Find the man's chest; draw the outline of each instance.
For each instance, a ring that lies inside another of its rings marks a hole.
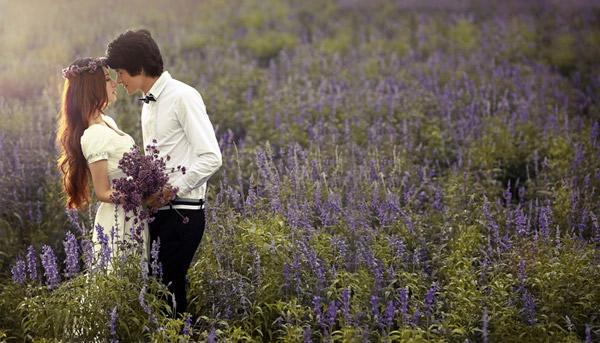
[[[152,139],[163,140],[178,134],[181,132],[181,126],[178,119],[175,106],[171,103],[164,103],[158,102],[151,105],[144,106],[141,117],[142,127],[142,131],[145,141],[151,141]]]

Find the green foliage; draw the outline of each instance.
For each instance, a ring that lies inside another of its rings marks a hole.
[[[448,31],[448,37],[451,43],[451,48],[454,48],[463,53],[467,53],[471,51],[476,45],[478,40],[477,35],[477,27],[468,20],[462,19],[452,26],[450,28]]]
[[[575,46],[576,40],[570,33],[562,33],[553,38],[547,53],[548,57],[549,63],[557,68],[563,74],[567,75],[575,70],[576,58]]]
[[[296,43],[296,38],[289,34],[276,31],[263,31],[261,32],[253,32],[247,35],[240,43],[241,47],[248,50],[248,52],[258,60],[261,65],[266,66],[268,65],[269,61],[277,56],[281,50],[293,48]]]

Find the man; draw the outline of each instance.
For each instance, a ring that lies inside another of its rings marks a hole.
[[[175,303],[171,305],[176,313],[183,313],[187,309],[186,288],[186,274],[203,235],[205,224],[204,207],[207,181],[221,166],[222,158],[213,127],[210,121],[201,95],[193,87],[172,78],[168,72],[163,70],[163,60],[159,49],[148,30],[125,31],[109,44],[106,53],[108,66],[117,71],[117,82],[123,86],[130,96],[140,90],[143,94],[143,104],[141,117],[144,146],[155,144],[163,157],[168,155],[170,159],[167,163],[167,169],[180,165],[186,167],[185,174],[176,173],[170,174],[170,184],[178,189],[177,198],[170,202],[164,200],[171,198],[172,192],[167,188],[150,197],[147,201],[151,206],[159,209],[149,227],[151,242],[160,241],[159,258],[163,272],[163,280],[175,297]]]

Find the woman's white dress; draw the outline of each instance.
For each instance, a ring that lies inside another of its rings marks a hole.
[[[113,119],[108,116],[102,115],[102,118],[107,125],[101,124],[94,124],[89,126],[84,132],[80,140],[83,154],[88,164],[107,159],[109,183],[112,187],[112,180],[125,176],[123,172],[118,168],[118,163],[124,153],[129,152],[135,144],[133,138],[119,129]],[[125,220],[125,213],[122,206],[117,206],[111,203],[101,202],[97,210],[95,218],[92,240],[96,256],[99,256],[101,245],[97,229],[95,228],[99,225],[103,228],[104,234],[108,236],[108,241],[111,248],[111,258],[115,256],[121,241],[122,242],[134,243],[131,232],[133,224],[133,219]],[[143,257],[147,257],[148,249],[148,229],[146,224],[143,224],[142,233],[142,239]],[[111,234],[113,228],[116,235],[114,238]],[[132,217],[133,213],[128,213],[128,217]]]

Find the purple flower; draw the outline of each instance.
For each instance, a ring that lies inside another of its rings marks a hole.
[[[96,227],[97,234],[100,245],[100,251],[98,267],[101,269],[106,268],[110,262],[111,256],[111,248],[110,248],[108,235],[104,233],[104,229],[101,225],[97,224]]]
[[[500,237],[499,226],[494,219],[490,211],[490,204],[486,196],[484,196],[483,212],[487,222],[487,225],[492,246],[498,246],[500,241]]]
[[[379,297],[376,295],[372,295],[370,299],[371,309],[371,310],[373,317],[373,321],[377,326],[381,326],[380,314],[379,305]]]
[[[78,211],[75,209],[67,209],[66,211],[67,217],[71,225],[79,231],[81,235],[85,235],[87,232],[86,228],[80,223]]]
[[[160,238],[158,238],[158,239],[152,242],[151,253],[151,267],[152,275],[158,278],[159,280],[162,279],[162,265],[160,261],[159,260],[160,242]]]
[[[314,296],[313,297],[313,311],[315,315],[316,322],[321,326],[325,326],[324,323],[321,308],[321,297],[317,295],[316,295]]]
[[[552,217],[551,219],[552,211],[549,205],[542,207],[539,212],[539,220],[538,218],[540,231],[543,239],[548,239],[549,237],[550,231],[550,227],[552,223]]]
[[[182,330],[182,334],[186,336],[191,336],[192,332],[192,316],[188,314],[185,319],[184,322],[184,326]]]
[[[115,192],[110,196],[113,203],[122,205],[125,211],[133,213],[134,221],[141,222],[148,220],[151,216],[153,210],[144,208],[142,205],[144,199],[155,193],[168,187],[169,178],[168,174],[178,172],[185,173],[185,168],[179,166],[168,169],[165,157],[160,157],[159,152],[155,145],[148,145],[146,148],[146,154],[143,154],[137,146],[133,147],[129,152],[125,153],[119,162],[119,167],[125,176],[112,181]],[[173,199],[161,198],[159,201],[164,203]],[[174,197],[177,190],[172,187]],[[139,241],[141,241],[141,237],[133,236]]]
[[[303,342],[306,343],[312,343],[312,331],[310,327],[305,327],[303,333]]]
[[[24,261],[20,258],[15,262],[15,265],[11,268],[12,278],[13,282],[17,284],[24,284],[26,280],[26,265]]]
[[[585,343],[591,343],[593,342],[592,337],[591,327],[589,324],[585,324]]]
[[[425,296],[424,304],[427,311],[427,315],[430,316],[432,315],[435,302],[435,296],[438,290],[438,287],[436,282],[434,282],[427,292]]]
[[[399,292],[400,292],[400,311],[402,315],[402,319],[405,321],[408,315],[408,289],[406,288],[401,288]]]
[[[345,288],[342,292],[342,312],[347,325],[351,324],[350,305],[350,288]]]
[[[513,213],[514,213],[514,221],[516,228],[516,233],[522,236],[529,234],[529,224],[527,216],[524,212],[520,205],[519,206]]]
[[[66,238],[63,242],[64,247],[66,255],[65,263],[67,268],[65,270],[67,278],[71,277],[75,275],[80,271],[79,260],[79,255],[78,244],[77,240],[73,234],[69,230],[66,234]]]
[[[38,281],[38,273],[37,258],[36,253],[32,245],[30,245],[27,250],[26,261],[27,259],[27,267],[29,274],[29,276],[30,280],[35,281],[33,282]]]
[[[150,320],[153,324],[158,325],[158,322],[152,311],[150,307],[145,300],[145,294],[147,289],[147,285],[145,283],[139,293],[138,300],[140,305],[146,314],[148,314]]]
[[[207,340],[208,343],[216,343],[217,339],[217,336],[216,331],[214,327],[212,327],[208,335]]]
[[[523,307],[521,311],[524,321],[529,325],[534,325],[536,321],[536,308],[535,299],[528,290],[524,287],[522,294],[522,299]]]
[[[57,260],[55,255],[51,247],[44,245],[42,249],[41,259],[44,270],[44,274],[46,278],[46,284],[50,290],[57,287],[60,280],[57,264]]]
[[[393,300],[389,300],[386,306],[383,317],[383,320],[386,326],[386,327],[390,328],[392,327],[395,314],[395,304]]]
[[[337,302],[333,299],[328,305],[326,322],[328,327],[332,329],[335,323],[337,312]]]
[[[89,239],[83,238],[80,243],[84,263],[86,270],[91,271],[92,269],[94,259],[94,255],[93,244]]]
[[[115,306],[110,313],[109,321],[108,322],[108,326],[110,333],[111,339],[111,343],[118,343],[116,328],[117,320],[118,319],[117,306]]]

